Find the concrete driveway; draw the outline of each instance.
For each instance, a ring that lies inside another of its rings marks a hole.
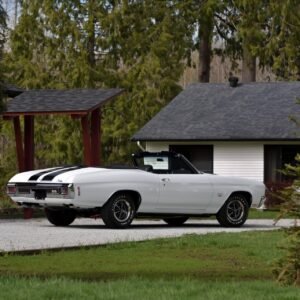
[[[68,227],[56,227],[52,225],[45,219],[34,219],[30,220],[0,220],[0,251],[3,252],[60,248],[76,247],[92,245],[100,245],[128,241],[137,241],[150,239],[180,236],[186,234],[203,234],[219,232],[236,232],[262,230],[273,230],[292,225],[294,223],[290,220],[281,220],[275,227],[272,220],[248,220],[244,226],[240,228],[223,228],[218,225],[217,221],[211,220],[192,220],[180,227],[168,227],[163,221],[135,220],[130,228],[123,230],[117,230],[107,229],[103,224],[102,220],[86,219],[78,219]]]

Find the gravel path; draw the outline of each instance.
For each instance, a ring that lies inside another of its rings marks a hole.
[[[219,232],[236,232],[260,230],[272,230],[291,225],[294,223],[290,220],[281,220],[275,227],[272,220],[248,220],[242,228],[223,228],[218,225],[217,221],[211,220],[192,220],[180,227],[174,228],[166,226],[162,221],[136,220],[129,229],[123,230],[114,230],[105,228],[101,220],[87,219],[78,219],[68,227],[57,227],[53,226],[45,219],[34,219],[30,220],[0,220],[0,252],[34,250],[54,248],[77,247],[91,245],[97,245],[127,241],[135,241],[159,238],[180,236],[186,234],[203,234]]]

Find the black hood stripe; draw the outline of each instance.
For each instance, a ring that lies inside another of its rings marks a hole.
[[[54,169],[49,169],[45,171],[40,172],[35,174],[29,178],[29,181],[34,181],[38,180],[39,176],[40,178],[41,176],[46,174],[49,173],[59,170],[69,167],[70,166],[61,166],[63,167],[52,168]]]
[[[55,171],[57,172],[52,172],[41,179],[43,181],[50,181],[54,179],[55,177],[59,175],[67,172],[72,171],[83,168],[85,168],[85,166],[72,166],[74,167],[66,168],[65,168],[61,170]]]

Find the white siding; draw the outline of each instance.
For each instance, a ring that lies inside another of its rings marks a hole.
[[[255,142],[251,143],[245,142],[207,142],[209,143],[201,142],[146,142],[146,150],[151,152],[162,151],[167,151],[170,144],[185,145],[204,145],[208,144],[213,146],[214,151],[213,156],[213,169],[215,174],[248,178],[263,182],[264,178],[264,142]]]
[[[214,156],[213,161],[214,169],[214,173],[222,175],[232,176],[236,176],[253,179],[259,181],[263,182],[264,178],[264,147],[263,143],[259,142],[255,143],[235,142],[229,143],[214,143]]]
[[[263,182],[264,178],[264,145],[280,145],[299,144],[299,141],[292,141],[288,142],[280,141],[276,142],[276,141],[271,142],[267,141],[253,142],[213,142],[215,141],[207,142],[167,142],[147,142],[146,147],[147,151],[166,151],[169,149],[169,145],[173,144],[180,145],[213,145],[214,152],[213,155],[213,170],[215,174],[248,178]]]

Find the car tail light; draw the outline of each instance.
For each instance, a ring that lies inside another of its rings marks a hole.
[[[17,193],[17,189],[16,185],[7,185],[7,194],[16,194]]]
[[[60,190],[60,194],[63,195],[68,195],[69,189],[68,191],[68,186],[62,186]]]

